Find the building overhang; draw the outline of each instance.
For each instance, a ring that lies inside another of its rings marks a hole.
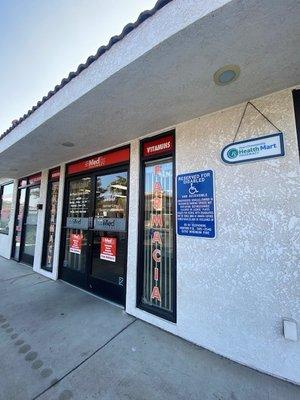
[[[298,84],[300,80],[299,23],[300,3],[296,0],[271,2],[266,0],[231,1],[173,0],[154,15],[145,21],[56,93],[0,141],[0,178],[6,176],[17,178],[77,158],[100,151],[196,117],[220,110],[260,96]],[[219,86],[214,83],[213,76],[216,70],[227,64],[239,65],[241,72],[239,78],[229,85]],[[75,146],[68,148],[61,144],[71,141]]]

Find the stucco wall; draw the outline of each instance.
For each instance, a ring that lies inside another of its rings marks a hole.
[[[128,248],[126,312],[136,316],[217,353],[270,374],[300,383],[300,342],[287,341],[282,335],[282,317],[294,318],[300,324],[299,282],[299,260],[299,209],[297,201],[299,197],[299,166],[294,114],[291,89],[289,89],[252,101],[262,111],[284,132],[286,156],[281,158],[232,166],[226,165],[220,159],[220,150],[232,140],[244,108],[244,104],[180,124],[176,127],[176,170],[178,174],[208,169],[213,169],[215,173],[215,182],[217,233],[215,240],[177,236],[177,324],[168,322],[136,308],[137,230],[138,223],[139,171],[139,139],[131,142],[129,225]],[[36,252],[34,270],[56,280],[58,271],[59,243],[62,213],[64,181],[64,165],[61,165],[61,174],[53,274],[40,270],[45,210],[39,211]],[[238,140],[274,132],[273,128],[258,114],[249,108],[242,126]],[[0,234],[0,255],[9,257],[13,237],[2,238]],[[45,206],[48,170],[44,170],[41,188],[41,201]],[[97,152],[106,150],[101,147]]]
[[[136,308],[136,257],[138,194],[137,188],[139,163],[138,156],[138,140],[132,144],[131,166],[129,242],[127,291],[127,312],[227,357],[271,374],[300,383],[300,342],[292,342],[285,339],[282,332],[282,317],[290,317],[300,322],[299,283],[299,226],[297,216],[297,195],[299,201],[299,175],[298,152],[291,90],[285,90],[253,101],[284,133],[286,156],[281,158],[230,166],[223,163],[220,158],[221,149],[232,140],[245,104],[183,123],[176,127],[176,164],[177,174],[208,169],[213,169],[215,173],[217,236],[214,240],[177,236],[177,325],[164,321]],[[250,107],[246,114],[238,139],[245,139],[276,131],[261,116]]]
[[[2,179],[4,180],[0,180],[0,185],[10,182],[14,181],[14,187],[13,194],[12,205],[9,224],[9,233],[8,235],[0,234],[0,256],[7,258],[10,258],[12,249],[13,228],[14,228],[15,209],[17,192],[17,180],[8,179],[10,180]]]

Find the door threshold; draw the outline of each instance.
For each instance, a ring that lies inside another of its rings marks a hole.
[[[18,263],[21,265],[25,266],[29,268],[34,272],[36,271],[33,271],[33,266],[30,264],[24,263],[26,262],[19,261]]]
[[[119,308],[123,310],[125,310],[125,306],[123,306],[119,304],[105,298],[101,296],[95,294],[89,291],[79,287],[61,279],[59,279],[59,281],[64,283],[77,289],[94,297],[98,299],[100,299],[107,303],[108,303]]]

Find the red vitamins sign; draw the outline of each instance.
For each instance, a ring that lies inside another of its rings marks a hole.
[[[154,140],[144,143],[143,148],[143,156],[145,157],[149,157],[155,155],[167,153],[174,150],[174,136],[172,135],[168,135],[161,138],[158,138]]]
[[[101,237],[100,248],[100,259],[113,262],[116,262],[117,238],[105,237]]]

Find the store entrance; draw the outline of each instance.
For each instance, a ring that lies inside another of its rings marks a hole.
[[[113,168],[80,176],[67,178],[67,190],[65,222],[63,226],[63,239],[64,247],[60,275],[62,279],[120,304],[125,304],[125,278],[127,251],[127,201],[128,173],[127,168]]]
[[[38,205],[40,202],[40,193],[41,173],[38,173],[29,177],[23,178],[19,180],[18,189],[16,212],[13,243],[12,254],[12,258],[19,262],[20,261],[33,267],[35,251],[36,243],[36,235],[38,220]]]
[[[37,205],[39,201],[40,193],[40,186],[34,186],[29,188],[28,189],[28,198],[27,203],[25,207],[24,226],[23,225],[24,234],[21,246],[21,253],[20,260],[32,266],[34,261],[35,248],[36,242],[36,238],[37,222],[38,214]]]

